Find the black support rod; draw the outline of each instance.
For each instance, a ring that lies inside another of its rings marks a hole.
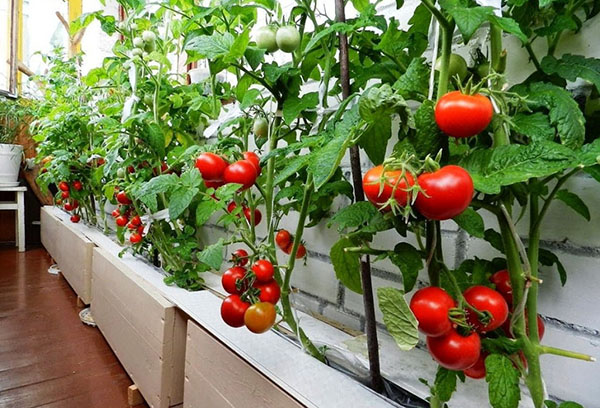
[[[365,256],[365,260],[361,262],[361,276],[363,291],[363,300],[366,320],[365,329],[367,337],[367,342],[369,362],[370,380],[370,384],[372,389],[378,392],[382,392],[384,388],[380,370],[379,349],[375,313],[375,309],[369,256]],[[347,99],[350,94],[348,43],[348,39],[346,34],[340,32],[339,37],[340,79],[343,99]],[[352,176],[354,188],[355,201],[364,201],[364,192],[362,186],[362,175],[359,151],[358,146],[355,145],[350,148],[350,156]],[[336,20],[339,22],[345,22],[345,17],[344,0],[336,0]]]

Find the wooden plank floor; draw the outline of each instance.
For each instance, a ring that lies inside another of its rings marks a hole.
[[[82,324],[79,319],[76,296],[64,278],[46,273],[52,261],[44,249],[32,249],[20,254],[13,248],[0,248],[0,408],[31,408],[35,407],[54,408],[127,408],[127,388],[132,382],[102,336],[99,330]],[[144,404],[136,407],[148,407]]]

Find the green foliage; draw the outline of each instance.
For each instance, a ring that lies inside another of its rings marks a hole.
[[[376,291],[379,302],[379,307],[383,313],[383,317],[386,327],[400,349],[404,351],[410,350],[416,346],[418,342],[418,332],[417,328],[418,324],[416,319],[410,310],[402,291],[392,288],[380,288]]]
[[[331,247],[330,256],[337,278],[349,289],[357,293],[362,294],[362,289],[360,273],[360,256],[358,253],[350,252],[346,252],[345,248],[354,247],[352,241],[346,238],[341,238]]]
[[[488,390],[490,403],[493,408],[517,408],[521,397],[519,385],[519,373],[509,358],[499,354],[491,354],[485,359],[486,375],[486,381],[488,384]]]

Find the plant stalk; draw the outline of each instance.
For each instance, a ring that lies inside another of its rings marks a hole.
[[[360,263],[360,269],[363,292],[363,303],[365,311],[365,328],[367,339],[367,345],[369,361],[369,366],[370,384],[371,388],[377,392],[383,392],[384,386],[380,369],[379,350],[375,311],[375,304],[374,299],[369,255],[367,255]],[[340,81],[342,89],[342,99],[347,99],[350,95],[349,63],[348,50],[348,39],[346,33],[339,33],[340,61]],[[353,145],[350,149],[351,170],[354,188],[355,202],[364,201],[364,192],[362,188],[362,175],[359,150],[357,145]],[[336,20],[342,23],[346,22],[345,15],[344,0],[336,0],[335,4]]]

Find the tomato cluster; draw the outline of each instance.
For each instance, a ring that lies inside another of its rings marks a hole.
[[[414,208],[427,219],[434,220],[445,220],[450,219],[462,213],[470,205],[474,192],[474,187],[472,179],[468,172],[460,166],[448,165],[432,172],[422,172],[416,179],[419,188],[414,203]],[[415,178],[410,172],[401,170],[387,170],[381,164],[366,172],[362,182],[365,195],[370,202],[383,212],[389,212],[393,206],[400,207],[406,207],[411,201],[411,192],[415,185]]]
[[[76,191],[78,192],[82,190],[83,186],[79,180],[74,180],[70,186],[68,182],[64,181],[59,182],[58,187],[60,191],[61,198],[56,201],[57,204],[63,204],[64,211],[70,212],[75,211],[79,206],[79,201],[71,196],[71,187]],[[78,214],[72,214],[69,220],[73,223],[77,223],[81,220],[81,216]]]
[[[207,187],[217,188],[223,185],[233,183],[242,184],[242,191],[250,188],[255,182],[261,172],[260,159],[254,152],[243,152],[243,159],[234,162],[230,164],[222,157],[214,153],[206,152],[199,155],[195,162],[195,166],[201,174]]]
[[[289,255],[293,249],[293,236],[287,230],[283,229],[278,231],[275,237],[275,241],[277,246],[285,253]],[[297,250],[295,256],[297,260],[306,256],[306,247],[301,243],[300,243]]]
[[[481,336],[500,327],[507,321],[509,310],[508,304],[501,294],[487,287],[477,285],[471,287],[464,291],[463,296],[465,304],[465,310],[460,310],[455,301],[444,289],[437,287],[428,287],[418,290],[411,299],[410,307],[418,322],[420,331],[426,335],[428,349],[433,358],[443,367],[452,370],[463,370],[468,377],[481,378],[485,376],[484,353],[481,349]],[[459,318],[450,317],[464,315],[463,322]],[[482,366],[484,373],[481,377]]]
[[[258,29],[255,34],[255,41],[258,47],[272,53],[279,49],[284,52],[291,53],[295,51],[299,45],[301,38],[300,33],[295,26],[283,26],[278,28],[271,26],[263,26]]]
[[[244,216],[250,225],[252,222],[252,214],[254,217],[254,226],[259,225],[262,219],[262,214],[259,209],[254,209],[254,215],[251,210],[247,205],[243,204],[242,207],[242,212]],[[232,213],[237,208],[237,204],[233,201],[228,204],[227,208],[227,212]],[[237,214],[238,219],[240,216],[240,214]]]
[[[126,227],[130,231],[129,240],[133,245],[142,242],[145,228],[139,215],[135,214],[135,209],[131,206],[132,202],[130,198],[127,195],[125,191],[121,190],[115,194],[117,202],[120,204],[118,208],[114,210],[111,214],[115,220],[116,225],[121,228]]]
[[[234,266],[224,272],[221,282],[224,289],[230,295],[225,298],[221,307],[221,316],[225,323],[233,327],[241,327],[245,325],[252,333],[263,333],[269,330],[275,322],[276,314],[275,304],[279,301],[281,290],[274,278],[274,267],[270,261],[263,259],[257,260],[248,271],[244,266],[248,263],[248,253],[242,249],[238,249],[233,254]]]

